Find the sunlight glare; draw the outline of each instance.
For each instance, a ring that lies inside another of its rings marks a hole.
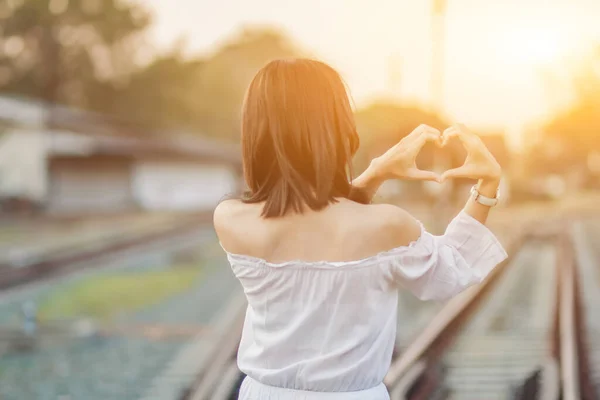
[[[499,40],[499,50],[505,62],[515,64],[525,64],[533,66],[547,65],[559,61],[568,49],[567,48],[566,35],[559,31],[547,28],[545,29],[533,27],[525,27],[518,29],[512,29],[503,33]]]

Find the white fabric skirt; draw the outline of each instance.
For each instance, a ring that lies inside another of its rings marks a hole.
[[[373,388],[359,391],[349,392],[317,392],[288,389],[265,385],[247,376],[242,383],[240,390],[239,400],[390,400],[388,391],[383,383]]]

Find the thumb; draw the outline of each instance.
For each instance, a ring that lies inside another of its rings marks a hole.
[[[466,166],[462,166],[457,168],[448,170],[444,172],[441,176],[441,182],[443,182],[449,179],[462,178],[470,178],[472,174],[470,170],[471,169]]]
[[[440,176],[436,173],[432,171],[429,171],[417,169],[414,169],[409,172],[408,177],[415,180],[422,180],[440,182]]]

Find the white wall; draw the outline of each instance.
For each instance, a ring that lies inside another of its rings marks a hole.
[[[134,203],[131,191],[131,164],[128,159],[115,157],[94,157],[90,158],[64,157],[62,158],[53,158],[49,165],[49,177],[50,185],[47,203],[48,212],[65,214],[70,213],[119,212],[134,209]]]
[[[14,196],[23,197],[36,201],[41,201],[45,198],[47,191],[47,178],[46,167],[47,147],[44,132],[39,130],[29,130],[25,128],[9,128],[0,131],[0,197]]]
[[[206,165],[190,162],[158,161],[140,161],[135,164],[133,171],[133,195],[139,205],[148,210],[211,210],[225,194],[233,192],[237,187],[237,181],[235,173],[226,166],[216,165]]]

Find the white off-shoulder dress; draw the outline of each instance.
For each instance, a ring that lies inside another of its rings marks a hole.
[[[243,286],[248,302],[248,306],[238,356],[238,366],[247,376],[242,385],[239,399],[247,400],[389,400],[389,395],[382,381],[389,368],[396,335],[397,319],[398,287],[404,287],[423,300],[444,300],[483,280],[493,268],[508,256],[490,229],[462,211],[449,225],[444,235],[435,237],[422,228],[420,238],[407,246],[399,247],[361,260],[346,262],[314,262],[296,261],[273,263],[254,257],[227,253],[233,272]]]

